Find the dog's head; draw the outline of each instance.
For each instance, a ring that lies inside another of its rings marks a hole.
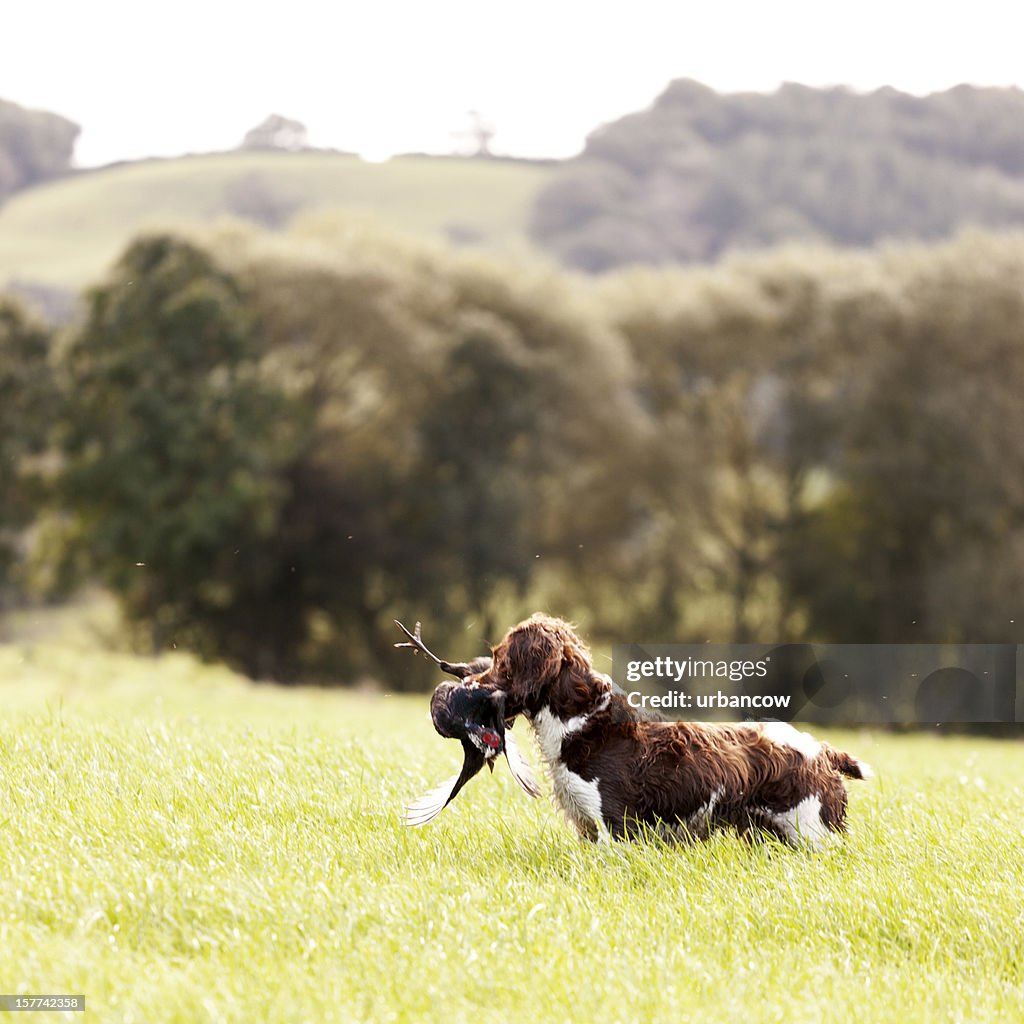
[[[489,670],[478,677],[480,685],[499,687],[506,695],[505,713],[509,718],[521,713],[531,717],[544,706],[558,707],[564,717],[571,716],[577,706],[582,710],[590,703],[589,685],[592,674],[592,665],[588,649],[566,622],[537,612],[528,619],[513,627],[493,650],[493,661]]]

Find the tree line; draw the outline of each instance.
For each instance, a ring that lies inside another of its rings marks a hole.
[[[596,273],[628,264],[707,262],[731,251],[760,249],[784,242],[825,242],[842,246],[870,246],[884,239],[939,240],[967,226],[1008,227],[1024,225],[1024,93],[1015,88],[978,88],[964,85],[922,98],[886,88],[862,95],[845,88],[817,89],[789,83],[773,94],[742,93],[723,95],[685,78],[672,83],[651,107],[595,130],[580,157],[567,162],[536,200],[531,229],[534,239],[570,266]]]
[[[886,87],[864,95],[843,87],[821,89],[786,83],[774,93],[720,94],[693,80],[673,81],[650,107],[595,129],[580,157],[562,162],[531,205],[529,233],[536,245],[570,268],[599,273],[625,266],[715,262],[728,253],[766,249],[785,242],[867,248],[886,240],[939,241],[967,227],[1000,229],[1024,227],[1024,92],[1016,88],[981,88],[965,85],[921,98]],[[14,191],[68,173],[78,126],[62,117],[0,100],[0,203]],[[301,206],[301,197],[264,172],[239,181],[225,197],[227,210],[271,229],[281,229]],[[307,148],[305,126],[292,119],[273,114],[246,133],[241,149],[301,150]],[[482,155],[487,155],[486,128],[477,116]]]
[[[699,270],[632,270],[593,281],[418,245],[334,220],[307,237],[277,239],[233,230],[201,241],[163,233],[135,240],[105,281],[87,294],[82,318],[56,338],[10,301],[0,310],[0,592],[60,593],[94,579],[117,595],[134,640],[145,649],[188,648],[262,678],[349,681],[371,674],[401,688],[431,680],[426,666],[395,655],[393,618],[422,619],[428,641],[449,656],[470,657],[525,613],[540,608],[577,620],[594,641],[933,642],[1015,641],[1024,581],[1024,411],[1024,237],[971,234],[940,246],[857,252],[796,248]]]

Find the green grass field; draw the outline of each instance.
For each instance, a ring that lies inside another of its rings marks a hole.
[[[383,164],[366,163],[356,157],[320,152],[297,153],[237,152],[120,165],[47,184],[16,195],[0,209],[0,287],[14,280],[73,290],[95,281],[137,232],[150,227],[195,226],[238,212],[238,189],[248,183],[302,214],[335,208],[373,217],[388,227],[435,238],[472,237],[492,251],[514,254],[528,251],[526,228],[532,198],[551,173],[546,166],[513,162],[419,157],[398,158]]]
[[[398,822],[402,804],[455,771],[462,751],[433,734],[424,699],[249,686],[229,673],[179,657],[148,661],[65,646],[0,646],[0,992],[85,993],[88,1021],[423,1021],[922,1022],[1024,1021],[1024,743],[846,732],[830,737],[873,764],[879,778],[853,787],[848,840],[824,854],[797,852],[774,843],[750,846],[729,834],[684,849],[645,844],[599,847],[579,844],[546,799],[529,802],[502,768],[476,778],[433,826],[409,831]]]

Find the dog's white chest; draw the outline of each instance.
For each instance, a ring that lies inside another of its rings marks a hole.
[[[598,778],[588,781],[566,767],[561,758],[562,743],[565,737],[583,728],[590,715],[581,715],[563,722],[545,707],[533,717],[532,723],[541,753],[551,777],[556,803],[579,832],[592,838],[602,838],[608,834],[602,815],[602,805]]]

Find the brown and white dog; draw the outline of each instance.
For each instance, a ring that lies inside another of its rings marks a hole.
[[[493,651],[492,666],[466,680],[468,684],[502,692],[506,717],[522,714],[530,721],[553,783],[556,802],[581,835],[594,841],[632,836],[648,828],[667,838],[705,837],[717,828],[732,826],[742,833],[761,829],[795,845],[821,846],[845,829],[847,794],[844,778],[865,779],[872,775],[867,765],[783,722],[722,724],[653,721],[640,716],[609,677],[594,671],[588,650],[568,624],[540,613],[513,627]]]

